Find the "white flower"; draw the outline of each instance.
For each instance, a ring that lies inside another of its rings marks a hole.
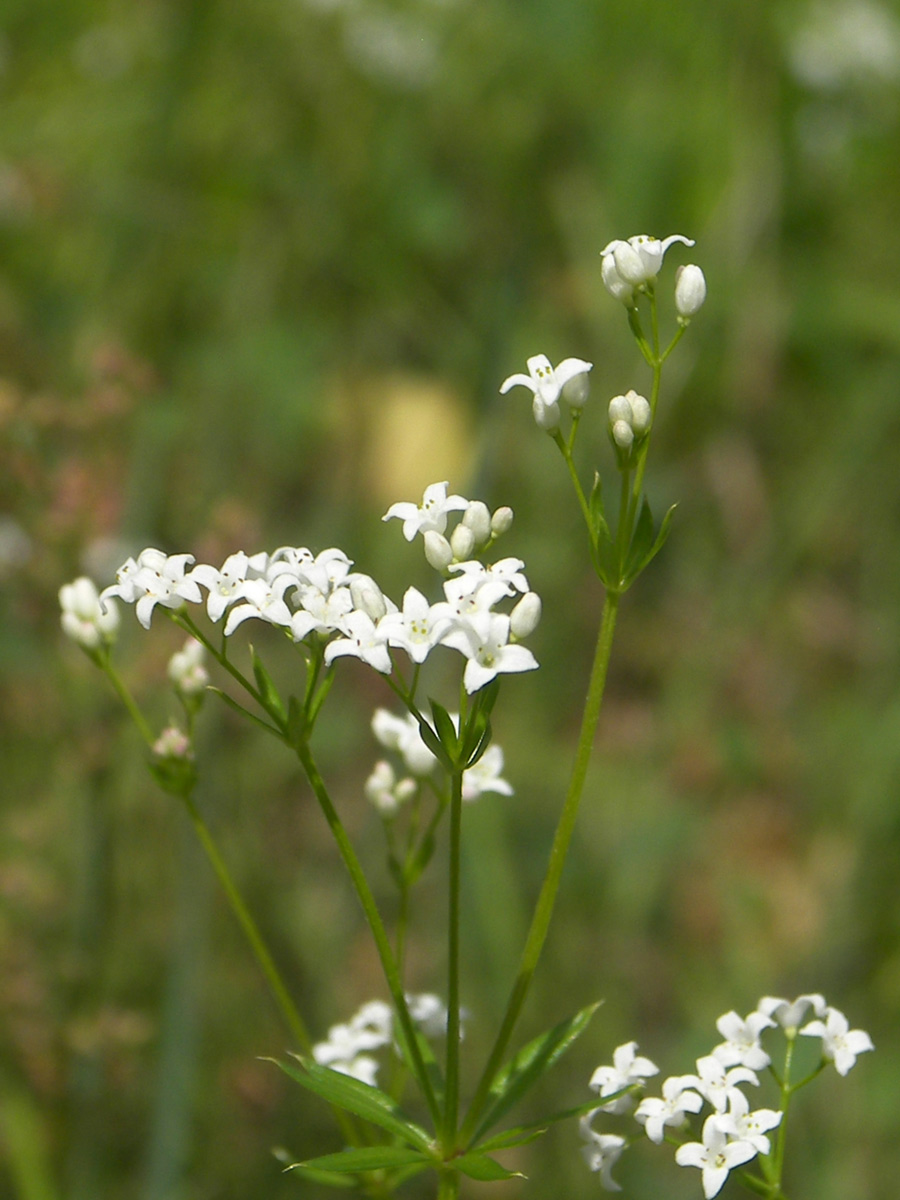
[[[690,1076],[668,1077],[662,1084],[663,1098],[647,1097],[642,1099],[634,1115],[636,1120],[645,1126],[648,1138],[656,1144],[660,1144],[665,1136],[664,1132],[665,1126],[680,1126],[684,1121],[687,1112],[696,1113],[702,1108],[703,1098],[695,1092],[687,1090],[691,1080]]]
[[[404,596],[402,611],[386,615],[379,625],[379,633],[387,638],[389,645],[402,648],[415,663],[421,664],[451,626],[451,617],[436,612],[424,596],[415,587],[409,587]]]
[[[102,604],[96,587],[92,580],[83,576],[61,587],[59,594],[61,609],[61,627],[68,637],[87,649],[96,649],[103,643],[110,643],[115,640],[119,625],[119,613],[115,603]]]
[[[628,307],[634,307],[634,287],[620,276],[616,267],[615,256],[608,252],[602,255],[601,264],[601,277],[604,285],[613,297],[621,301]]]
[[[735,1091],[731,1097],[730,1116],[734,1118],[735,1124],[734,1136],[742,1140],[750,1142],[758,1153],[767,1155],[770,1151],[770,1139],[766,1136],[767,1132],[777,1127],[782,1119],[783,1113],[769,1109],[760,1109],[750,1112],[749,1102],[742,1092]]]
[[[782,998],[768,996],[761,998],[757,1007],[760,1013],[775,1020],[786,1030],[796,1031],[806,1016],[807,1010],[811,1007],[817,1017],[824,1017],[827,1010],[825,999],[821,994],[814,993],[801,995],[792,1002]]]
[[[413,779],[405,778],[398,781],[391,765],[386,760],[380,760],[374,767],[364,786],[365,796],[384,818],[390,818],[396,815],[403,803],[413,795],[417,785]]]
[[[198,564],[192,571],[193,578],[208,590],[207,611],[209,617],[214,623],[219,620],[227,607],[241,597],[241,587],[248,577],[250,568],[248,556],[241,551],[228,556],[220,571],[207,564]]]
[[[662,264],[665,253],[673,243],[680,242],[688,246],[694,246],[694,241],[681,235],[671,235],[662,241],[645,234],[632,237],[626,240],[613,240],[601,252],[604,262],[609,255],[614,261],[616,277],[606,284],[613,295],[617,294],[609,284],[623,284],[636,289],[655,279]],[[616,298],[625,299],[621,294]]]
[[[104,589],[99,598],[102,605],[108,597],[118,596],[127,603],[136,602],[136,616],[145,629],[149,627],[153,609],[158,604],[171,609],[179,608],[186,601],[200,604],[202,597],[198,585],[191,574],[185,575],[186,565],[195,561],[191,554],[166,555],[155,548],[145,548],[136,560],[129,558],[117,573],[117,583]]]
[[[736,1127],[732,1118],[715,1113],[707,1118],[703,1127],[702,1142],[685,1143],[676,1150],[676,1162],[683,1166],[694,1166],[702,1169],[702,1182],[706,1200],[711,1200],[722,1188],[731,1170],[755,1157],[757,1151],[750,1142],[743,1140],[728,1141],[728,1136]]]
[[[626,1146],[626,1139],[618,1135],[597,1133],[591,1126],[592,1119],[602,1109],[594,1109],[580,1119],[579,1125],[581,1136],[588,1142],[581,1150],[591,1172],[600,1172],[602,1186],[607,1190],[621,1191],[621,1186],[612,1179],[611,1171],[622,1154]]]
[[[403,534],[407,541],[412,541],[419,532],[435,531],[443,535],[446,528],[448,512],[467,509],[468,502],[464,497],[455,494],[447,496],[448,481],[428,485],[425,490],[420,507],[411,502],[399,502],[392,504],[381,520],[387,521],[392,518],[400,518],[403,522]]]
[[[406,994],[406,999],[412,1021],[419,1026],[426,1037],[436,1037],[443,1036],[446,1032],[448,1016],[448,1011],[446,1006],[438,996],[428,993]]]
[[[738,1064],[753,1070],[763,1070],[771,1061],[770,1055],[761,1047],[759,1039],[762,1029],[775,1026],[775,1022],[769,1017],[758,1011],[749,1014],[745,1020],[741,1019],[736,1011],[730,1011],[719,1018],[716,1024],[719,1031],[726,1040],[714,1048],[713,1054],[726,1068]]]
[[[725,1112],[733,1095],[737,1090],[737,1085],[743,1082],[758,1086],[759,1082],[758,1077],[751,1068],[736,1066],[727,1071],[721,1061],[712,1055],[708,1055],[697,1060],[698,1075],[683,1076],[686,1084],[694,1088],[720,1113]]]
[[[242,602],[231,609],[224,628],[224,636],[230,636],[238,625],[248,618],[258,618],[279,626],[291,627],[292,615],[283,597],[285,590],[289,587],[296,586],[296,578],[287,574],[281,574],[270,583],[261,578],[248,579],[241,586],[241,596]]]
[[[658,1073],[659,1068],[648,1058],[636,1054],[637,1042],[633,1041],[616,1047],[613,1057],[613,1066],[599,1066],[592,1075],[589,1086],[603,1097],[621,1092],[635,1084],[640,1084],[647,1078]],[[604,1105],[600,1106],[600,1110],[612,1113],[625,1113],[633,1106],[634,1097],[630,1092]]]
[[[679,267],[676,273],[675,302],[677,313],[685,324],[702,306],[705,301],[707,293],[707,287],[704,273],[698,265],[688,264]]]
[[[513,794],[513,789],[509,783],[500,776],[504,765],[504,757],[501,747],[495,744],[490,746],[479,760],[475,764],[464,771],[462,777],[462,799],[467,802],[473,801],[486,792],[496,793],[509,796]]]
[[[403,757],[407,769],[415,776],[426,776],[431,772],[437,760],[423,741],[416,718],[411,713],[399,718],[382,707],[375,711],[372,720],[372,730],[376,738],[385,748],[399,752]]]
[[[326,648],[324,654],[325,665],[329,666],[336,657],[347,655],[355,656],[384,674],[391,674],[392,666],[386,637],[368,615],[362,611],[354,610],[346,615],[341,622],[341,630],[346,636],[331,642]]]
[[[475,616],[464,622],[460,622],[457,628],[443,637],[443,644],[458,650],[468,659],[463,678],[465,689],[470,694],[482,688],[500,673],[514,673],[536,669],[539,665],[531,652],[521,645],[509,644],[510,618],[504,614],[484,613]],[[478,620],[479,615],[485,620]]]
[[[510,376],[501,384],[500,394],[506,394],[513,386],[526,386],[534,395],[533,412],[538,426],[550,432],[558,427],[560,416],[558,404],[563,387],[576,376],[585,374],[592,369],[592,364],[577,358],[566,358],[554,369],[546,355],[540,354],[527,359],[528,375],[518,373]]]
[[[295,642],[301,641],[312,631],[326,635],[338,630],[344,617],[353,610],[353,602],[350,588],[343,586],[334,587],[327,595],[311,584],[301,584],[294,594],[294,601],[299,600],[301,608],[291,616],[291,627],[292,637]]]
[[[209,682],[209,676],[203,664],[205,650],[202,644],[193,637],[188,637],[181,650],[172,655],[168,664],[167,673],[177,690],[187,695],[197,695],[205,689]]]
[[[840,1075],[845,1076],[855,1063],[857,1056],[864,1052],[873,1050],[874,1046],[867,1032],[860,1030],[850,1030],[848,1020],[838,1009],[828,1006],[826,1020],[814,1020],[799,1031],[802,1036],[817,1036],[822,1038],[822,1053],[825,1058],[834,1062],[835,1067]]]
[[[445,594],[450,601],[458,597],[470,595],[488,583],[501,583],[505,585],[505,593],[496,592],[498,599],[501,594],[512,595],[514,590],[525,593],[529,590],[527,579],[523,573],[524,561],[514,557],[507,557],[487,566],[477,560],[455,563],[450,568],[451,572],[460,573],[459,579],[454,582],[448,581],[444,588]]]

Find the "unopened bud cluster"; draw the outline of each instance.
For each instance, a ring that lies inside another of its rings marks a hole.
[[[608,407],[609,433],[615,447],[622,457],[629,455],[635,443],[639,443],[649,432],[652,421],[652,411],[648,400],[631,389],[623,395],[618,395],[611,400]]]

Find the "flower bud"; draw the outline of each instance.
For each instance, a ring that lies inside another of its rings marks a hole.
[[[491,516],[486,504],[481,501],[471,501],[464,513],[462,519],[462,524],[472,530],[476,546],[483,546],[491,537]]]
[[[615,397],[609,402],[608,413],[610,425],[614,425],[618,421],[623,421],[630,425],[632,420],[633,414],[631,404],[627,396],[621,395]]]
[[[171,656],[168,666],[168,675],[177,690],[187,696],[196,696],[203,692],[209,683],[209,676],[203,664],[205,652],[202,644],[194,638],[188,638],[181,650]]]
[[[635,435],[639,437],[646,433],[650,428],[652,417],[651,407],[647,399],[631,390],[626,395],[631,411],[631,419],[630,424]]]
[[[355,609],[364,612],[375,623],[386,614],[387,607],[383,593],[377,583],[370,576],[359,574],[352,578],[350,585],[350,592]]]
[[[562,398],[571,409],[582,409],[589,395],[589,376],[587,372],[580,372],[565,383],[562,390]]]
[[[617,420],[612,424],[611,432],[613,439],[618,447],[625,451],[630,450],[634,440],[634,433],[630,424],[624,420]]]
[[[603,255],[601,266],[601,277],[605,287],[614,298],[619,300],[628,307],[632,307],[634,300],[634,288],[619,275],[613,254],[610,252]]]
[[[152,752],[157,758],[168,759],[189,760],[193,758],[193,753],[190,738],[181,729],[173,725],[165,728],[153,745]]]
[[[510,615],[510,632],[516,638],[523,638],[528,636],[536,629],[541,617],[542,605],[540,598],[537,593],[530,591],[525,593],[513,609]]]
[[[514,517],[513,510],[508,506],[503,506],[495,510],[491,518],[491,531],[494,537],[499,537],[510,528]]]
[[[475,544],[475,535],[471,528],[461,522],[453,531],[450,538],[450,544],[455,562],[468,561],[474,552]]]
[[[118,609],[112,599],[101,603],[97,589],[92,580],[86,577],[80,577],[73,582],[65,585],[59,590],[59,599],[62,610],[61,625],[67,636],[86,649],[96,649],[103,643],[110,644],[115,640],[119,625]]]
[[[675,299],[676,309],[685,324],[700,308],[706,299],[707,289],[704,274],[700,267],[692,264],[680,266],[676,274]]]
[[[423,534],[425,557],[430,566],[439,571],[444,571],[453,561],[454,556],[449,541],[441,534],[434,530],[428,530]]]

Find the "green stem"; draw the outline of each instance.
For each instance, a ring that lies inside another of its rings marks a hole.
[[[385,977],[413,1062],[413,1067],[422,1089],[435,1126],[439,1128],[440,1110],[416,1038],[416,1033],[404,994],[400,972],[372,892],[361,865],[319,772],[308,743],[302,741],[295,749],[332,833],[372,933]]]
[[[113,666],[107,656],[99,660],[99,664],[134,722],[146,744],[152,747],[155,740],[151,729],[143,714]]]
[[[772,1177],[770,1181],[770,1200],[776,1200],[781,1194],[781,1185],[784,1161],[789,1104],[794,1090],[791,1085],[790,1080],[795,1038],[788,1037],[786,1047],[784,1068],[780,1082],[782,1118],[778,1128],[775,1151],[772,1157]]]
[[[510,1039],[524,1003],[546,938],[584,786],[603,697],[620,598],[619,594],[608,591],[605,598],[589,685],[574,762],[564,805],[554,837],[546,873],[527,937],[518,972],[499,1032],[462,1127],[462,1145],[471,1136],[482,1113],[493,1082],[502,1064]]]
[[[462,770],[453,771],[451,785],[449,871],[448,933],[448,1010],[446,1044],[446,1075],[444,1125],[444,1152],[448,1155],[454,1151],[458,1120],[460,1019],[459,1010],[459,964],[461,823],[462,805]],[[461,715],[460,720],[461,729],[463,719]]]
[[[589,506],[580,482],[570,448],[557,429],[552,435],[564,458],[588,529],[589,535],[593,538],[593,530]]]

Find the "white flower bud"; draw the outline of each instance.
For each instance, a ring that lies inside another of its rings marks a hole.
[[[468,506],[462,518],[462,524],[472,530],[476,545],[481,546],[487,542],[491,535],[491,516],[487,505],[481,501],[471,501]]]
[[[159,758],[168,758],[190,760],[193,756],[190,739],[183,731],[173,725],[164,729],[152,747],[152,753]]]
[[[567,381],[562,390],[562,398],[571,409],[582,409],[589,395],[589,376],[587,372],[580,372]]]
[[[209,676],[203,664],[205,653],[203,645],[194,638],[188,638],[181,650],[171,656],[168,666],[168,676],[178,691],[188,695],[197,695],[205,690],[209,682]]]
[[[676,274],[675,297],[676,308],[679,316],[685,320],[689,320],[700,308],[706,299],[707,289],[705,278],[703,272],[700,267],[693,264],[679,266]]]
[[[351,598],[355,609],[364,612],[374,623],[386,614],[387,608],[384,596],[379,586],[370,576],[359,574],[352,578],[350,585]]]
[[[627,396],[620,395],[613,398],[609,403],[608,411],[610,426],[614,425],[617,421],[623,421],[630,425],[632,420],[632,409],[631,404]]]
[[[616,269],[619,276],[625,283],[634,286],[638,286],[646,282],[652,275],[648,270],[643,258],[636,248],[628,242],[620,241],[615,246],[613,253]]]
[[[631,448],[634,440],[634,433],[630,424],[624,420],[618,420],[613,423],[611,431],[613,439],[620,448],[627,451]]]
[[[631,390],[626,395],[631,411],[631,419],[630,423],[635,436],[641,436],[649,430],[652,417],[651,407],[646,398]]]
[[[430,566],[439,571],[444,571],[453,561],[454,556],[449,541],[441,534],[434,530],[428,530],[423,534],[425,557]]]
[[[513,510],[508,506],[503,506],[495,510],[491,518],[491,531],[494,537],[499,537],[510,528],[514,518]]]
[[[619,300],[629,307],[633,306],[634,288],[620,276],[617,270],[614,255],[610,252],[603,255],[601,266],[601,277],[604,285],[613,297]]]
[[[535,394],[533,402],[533,416],[538,427],[549,433],[553,433],[559,426],[560,420],[560,411],[558,402],[546,403],[540,394]]]
[[[461,522],[453,531],[450,540],[450,544],[454,559],[458,562],[470,560],[475,548],[475,536],[471,528]]]
[[[541,617],[542,607],[540,597],[534,591],[529,591],[517,602],[510,615],[510,632],[516,638],[520,639],[528,636],[536,629]]]
[[[62,610],[61,625],[66,635],[86,649],[97,649],[102,642],[109,643],[114,642],[119,626],[119,615],[117,607],[111,599],[101,604],[97,589],[92,580],[86,577],[80,577],[73,582],[65,585],[59,590],[59,599]]]

